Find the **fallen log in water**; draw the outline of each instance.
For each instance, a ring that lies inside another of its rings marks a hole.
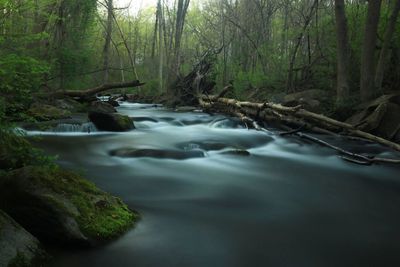
[[[136,80],[135,81],[127,82],[104,84],[96,87],[83,90],[80,91],[70,90],[59,91],[54,93],[54,96],[59,97],[67,96],[70,97],[81,97],[79,98],[89,97],[97,94],[101,92],[113,89],[136,87],[142,86],[146,83],[141,83],[140,81]]]
[[[206,109],[211,109],[231,114],[238,117],[250,128],[261,129],[256,121],[275,122],[291,126],[300,127],[303,129],[311,130],[319,133],[350,136],[364,139],[387,146],[395,150],[400,151],[400,144],[391,141],[358,129],[352,125],[332,119],[326,116],[308,111],[299,106],[293,107],[288,107],[273,103],[262,103],[244,102],[232,99],[215,96],[201,95],[199,98],[199,102],[202,107]],[[355,157],[362,160],[368,164],[380,162],[400,163],[400,160],[371,158],[361,155],[355,154],[329,144],[324,141],[302,134],[298,134],[299,130],[292,131],[306,139],[334,149],[342,154]]]

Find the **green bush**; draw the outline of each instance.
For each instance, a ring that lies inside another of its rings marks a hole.
[[[4,126],[0,126],[0,170],[11,170],[30,165],[52,165],[53,163],[52,158],[44,155],[41,150],[34,148],[26,138],[24,138],[22,131],[12,130]]]
[[[8,54],[0,58],[0,98],[2,98],[1,108],[5,115],[15,120],[23,118],[23,111],[27,109],[31,103],[32,99],[32,94],[38,91],[42,84],[44,75],[48,70],[47,65],[30,57],[19,56],[15,54]]]

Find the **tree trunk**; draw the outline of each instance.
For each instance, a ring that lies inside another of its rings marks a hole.
[[[377,32],[379,21],[381,5],[382,0],[370,0],[368,4],[368,11],[365,29],[363,45],[362,49],[361,62],[360,90],[361,96],[361,100],[365,102],[373,98],[375,90],[374,85],[374,80],[375,50],[377,38]]]
[[[172,80],[176,80],[174,79],[179,76],[179,72],[181,61],[181,43],[184,26],[186,16],[188,7],[189,7],[190,0],[178,0],[177,14],[176,21],[175,33],[174,54],[173,71],[173,75]]]
[[[158,27],[158,36],[159,64],[158,74],[159,84],[159,90],[162,94],[164,91],[164,82],[163,72],[164,60],[163,41],[163,23],[162,25],[163,17],[163,12],[161,2],[161,0],[159,0],[157,7],[158,21],[159,22]]]
[[[135,80],[137,81],[125,82],[108,84],[104,84],[100,86],[84,90],[79,91],[75,90],[71,90],[59,92],[57,92],[53,95],[57,96],[61,96],[78,97],[83,98],[92,96],[104,91],[115,89],[133,87],[139,87],[144,85],[144,83],[139,82],[141,81]]]
[[[113,0],[108,0],[107,3],[107,20],[105,36],[105,41],[103,51],[103,66],[104,72],[103,83],[107,83],[109,79],[109,61],[111,41],[112,32],[113,12]]]
[[[344,0],[335,0],[335,12],[336,22],[337,44],[337,97],[336,102],[339,104],[343,104],[349,96],[348,74],[349,68],[349,56],[350,48],[348,38],[347,26],[347,22],[345,12],[345,5]]]
[[[56,24],[55,42],[56,44],[58,56],[59,64],[59,78],[60,76],[59,84],[59,88],[64,88],[65,86],[65,56],[61,51],[63,50],[66,37],[65,20],[65,1],[62,0],[59,5],[58,10],[58,16]]]
[[[381,89],[386,65],[389,59],[390,51],[390,46],[395,30],[397,18],[400,10],[400,0],[395,0],[392,13],[390,18],[388,24],[387,28],[385,32],[383,46],[380,53],[380,57],[378,63],[375,78],[375,88],[380,91]]]
[[[289,63],[289,67],[287,79],[287,84],[286,88],[287,93],[295,91],[294,90],[294,67],[298,51],[302,42],[305,32],[307,29],[312,19],[313,12],[316,7],[319,0],[315,0],[312,6],[311,7],[310,12],[306,18],[302,29],[297,39],[297,41],[295,45],[294,50],[292,54],[291,59]]]

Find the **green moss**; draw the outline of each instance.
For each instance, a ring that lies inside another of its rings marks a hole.
[[[45,121],[50,120],[67,118],[71,116],[71,112],[49,105],[43,104],[36,104],[31,107],[28,112],[31,116],[40,121]]]
[[[131,118],[127,116],[125,116],[118,114],[114,114],[115,118],[120,126],[124,129],[132,129],[133,127],[133,122]]]
[[[52,163],[52,159],[50,157],[46,157],[40,150],[33,148],[29,142],[20,134],[8,129],[0,129],[0,169],[7,170],[14,169],[29,165],[48,165]]]
[[[78,209],[79,214],[71,214],[77,221],[82,232],[91,239],[100,240],[107,240],[118,236],[128,229],[138,217],[119,199],[112,196],[100,190],[92,183],[84,179],[78,174],[55,167],[44,167],[40,168],[31,168],[29,171],[32,178],[37,180],[33,183],[41,183],[56,193],[62,195],[67,199],[71,201],[74,206]],[[52,199],[56,202],[57,207],[69,212],[64,203],[55,201],[58,199]]]

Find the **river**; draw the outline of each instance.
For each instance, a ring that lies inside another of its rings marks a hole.
[[[29,132],[30,135],[41,135],[36,143],[47,152],[58,156],[58,162],[65,167],[83,172],[87,178],[104,190],[122,198],[130,208],[138,211],[142,218],[137,226],[117,240],[100,248],[86,250],[56,251],[48,266],[66,267],[111,266],[123,267],[204,266],[232,267],[237,266],[400,266],[400,167],[386,165],[360,166],[341,160],[334,151],[293,137],[280,137],[273,128],[268,132],[259,132],[247,129],[237,120],[220,115],[211,115],[199,112],[175,112],[151,105],[122,103],[119,112],[136,118],[136,130],[124,133],[110,133],[89,131],[77,132],[76,126],[72,132]],[[110,151],[120,148],[153,149],[189,151],[202,151],[206,156],[182,160],[148,157],[123,158],[110,155]],[[336,139],[324,136],[319,136],[339,146],[359,152],[367,152],[387,157],[400,156],[374,144]],[[247,150],[251,155],[223,153]]]

